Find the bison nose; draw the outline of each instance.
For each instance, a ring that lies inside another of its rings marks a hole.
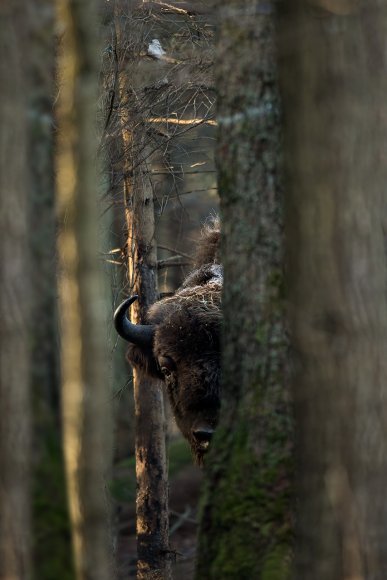
[[[208,446],[212,438],[214,431],[214,430],[208,427],[202,427],[200,428],[196,428],[192,430],[192,434],[197,443],[204,447]]]

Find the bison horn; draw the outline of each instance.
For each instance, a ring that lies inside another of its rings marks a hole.
[[[154,333],[154,325],[146,325],[134,324],[129,321],[126,314],[129,307],[138,297],[136,294],[123,302],[119,305],[114,314],[114,325],[119,335],[125,340],[141,347],[151,347]]]

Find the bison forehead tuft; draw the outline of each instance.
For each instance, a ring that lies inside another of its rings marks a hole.
[[[156,325],[154,344],[154,350],[157,355],[164,354],[171,356],[177,360],[182,359],[192,360],[192,357],[203,355],[209,356],[213,352],[219,353],[219,332],[221,321],[221,313],[218,300],[213,297],[207,296],[205,301],[191,300],[176,300],[155,304],[150,315],[151,322]]]

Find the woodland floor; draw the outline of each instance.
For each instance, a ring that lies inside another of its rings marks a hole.
[[[193,580],[194,572],[197,538],[197,509],[202,478],[202,471],[194,465],[185,465],[170,480],[170,519],[171,549],[176,552],[176,561],[173,565],[173,580]],[[134,501],[130,504],[117,502],[117,520],[118,536],[117,549],[118,579],[136,578],[136,547],[135,524],[135,512]]]

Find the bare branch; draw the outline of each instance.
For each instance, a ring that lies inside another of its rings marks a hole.
[[[158,248],[171,252],[176,255],[173,257],[184,257],[191,261],[193,261],[193,257],[189,255],[178,251],[167,246],[158,244]]]
[[[149,123],[166,123],[180,125],[193,125],[197,126],[199,124],[205,124],[213,126],[217,126],[217,122],[213,119],[206,119],[204,118],[200,119],[196,118],[190,119],[185,119],[170,117],[156,117],[154,118],[149,118],[145,120]]]
[[[162,260],[157,263],[158,270],[159,269],[161,269],[169,267],[174,267],[187,266],[191,265],[192,267],[192,261],[181,262],[177,262],[169,261],[169,259],[165,259],[167,260]],[[178,256],[177,256],[173,258],[178,258]]]

